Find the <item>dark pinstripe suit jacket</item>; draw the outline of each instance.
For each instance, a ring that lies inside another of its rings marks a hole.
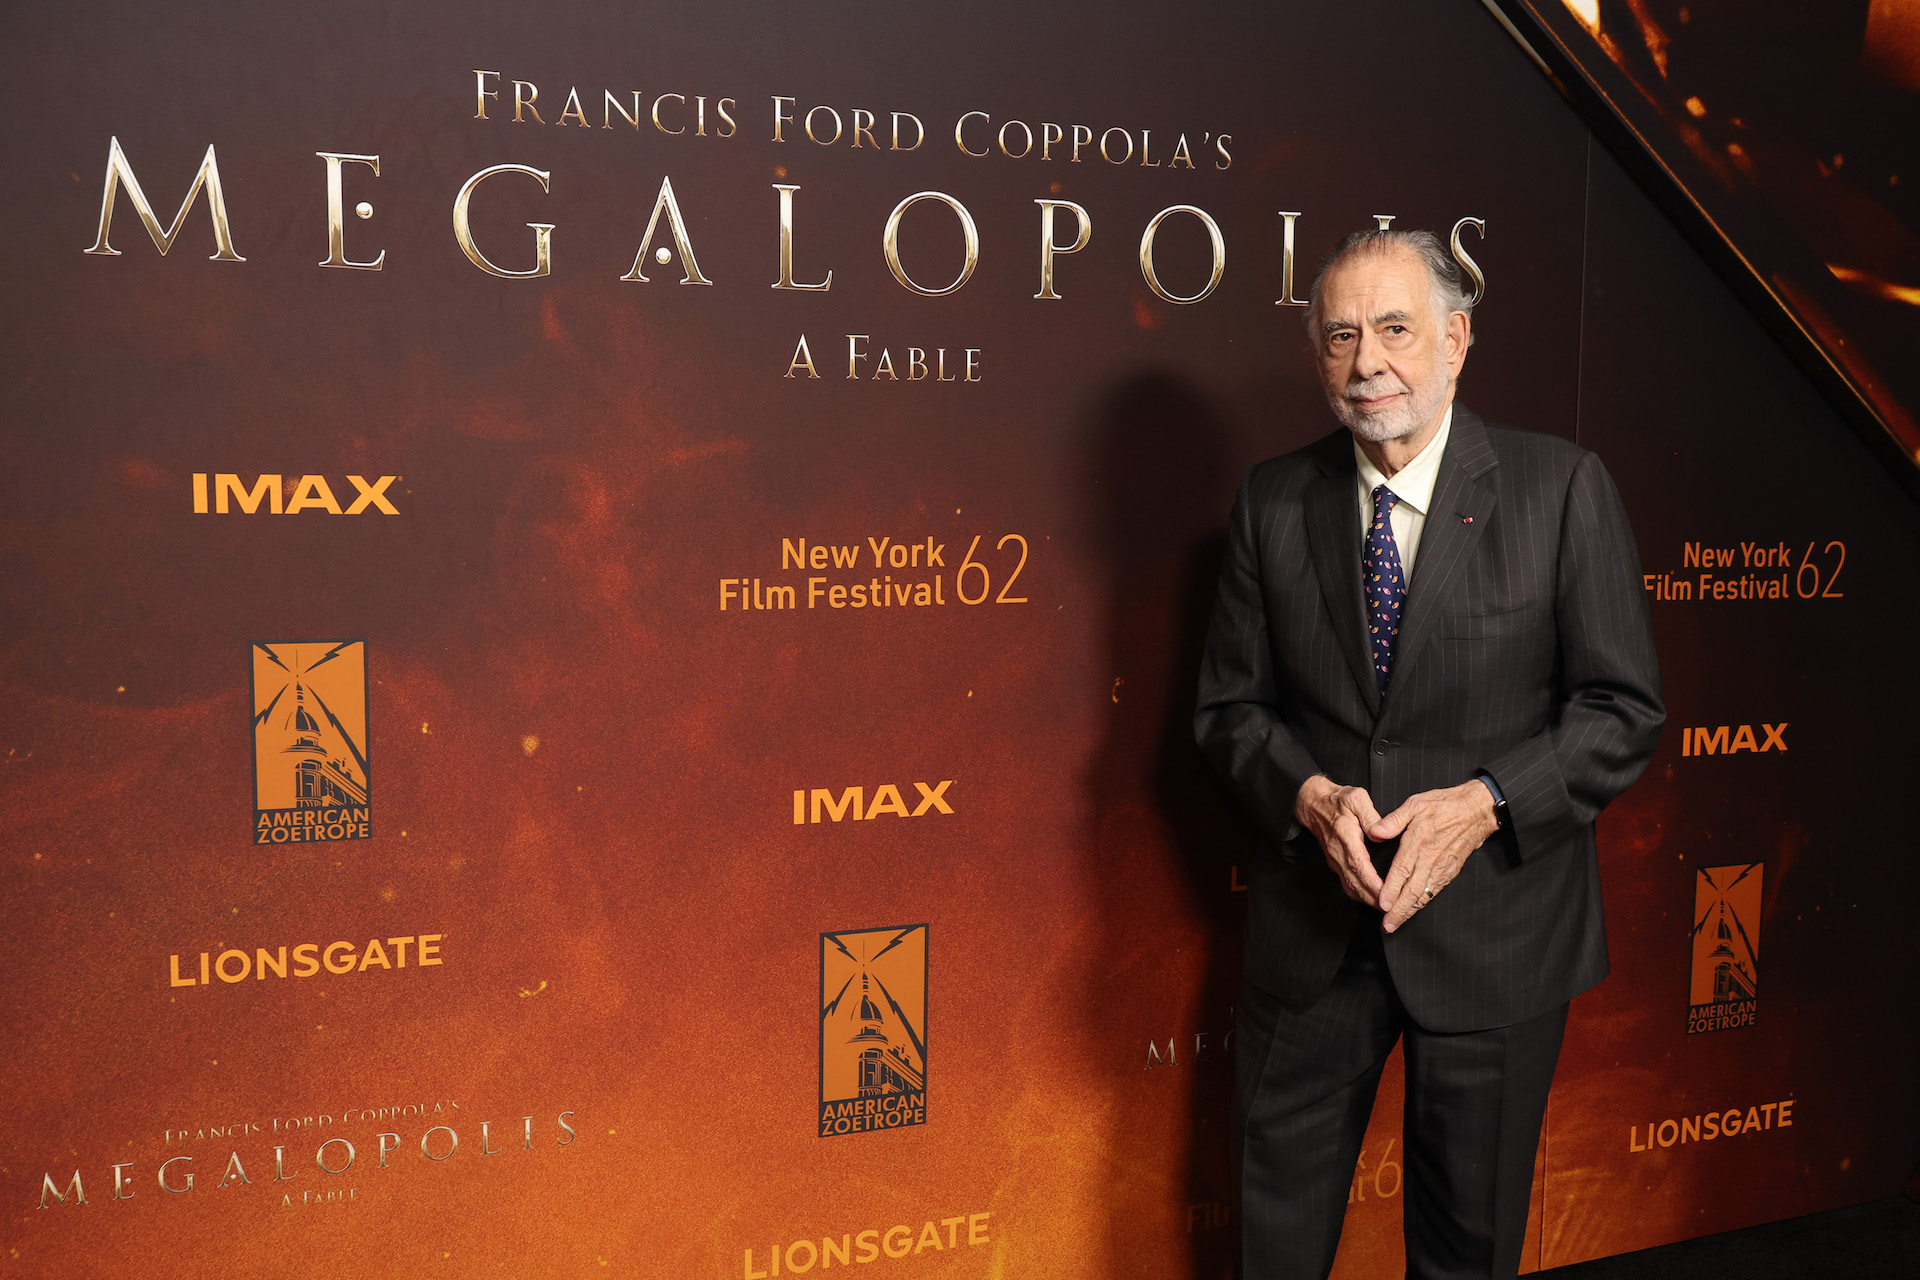
[[[1608,968],[1593,823],[1601,809],[1644,770],[1665,716],[1638,553],[1616,489],[1596,456],[1555,437],[1490,425],[1457,403],[1403,613],[1389,691],[1380,696],[1365,639],[1360,522],[1351,436],[1343,429],[1302,450],[1258,464],[1246,474],[1231,519],[1226,558],[1200,675],[1196,731],[1201,748],[1228,778],[1267,836],[1251,870],[1245,978],[1297,1008],[1313,1003],[1329,985],[1362,907],[1347,901],[1310,833],[1287,842],[1297,790],[1314,774],[1366,788],[1383,816],[1417,792],[1464,783],[1484,768],[1508,800],[1512,825],[1470,856],[1456,880],[1385,942],[1387,961],[1405,1008],[1425,1028],[1453,1032],[1504,1026],[1539,1014],[1601,981]],[[1384,870],[1392,849],[1378,848],[1375,862]]]

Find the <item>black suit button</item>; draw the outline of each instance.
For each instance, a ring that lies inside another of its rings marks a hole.
[[[1379,739],[1374,745],[1375,754],[1381,756],[1385,756],[1388,752],[1390,744],[1386,739]]]

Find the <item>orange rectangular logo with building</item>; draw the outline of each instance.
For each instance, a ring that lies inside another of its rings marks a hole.
[[[368,683],[365,640],[321,640],[253,643],[252,652],[255,844],[267,845],[369,838],[372,832],[367,730]]]
[[[1757,960],[1762,893],[1763,864],[1755,863],[1698,869],[1697,873],[1692,946],[1689,1034],[1752,1026],[1757,1020]]]
[[[927,924],[821,934],[819,1133],[824,1137],[918,1125],[926,1120],[926,1069],[928,930]]]

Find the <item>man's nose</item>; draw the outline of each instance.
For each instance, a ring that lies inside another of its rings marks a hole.
[[[1362,380],[1369,379],[1387,371],[1386,353],[1383,345],[1373,333],[1363,329],[1358,334],[1352,371],[1355,378]]]

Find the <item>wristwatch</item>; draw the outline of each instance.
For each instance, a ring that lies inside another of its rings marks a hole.
[[[1510,829],[1511,823],[1510,810],[1503,793],[1498,785],[1490,774],[1483,770],[1475,775],[1488,789],[1494,799],[1494,810],[1498,828],[1503,831]]]

